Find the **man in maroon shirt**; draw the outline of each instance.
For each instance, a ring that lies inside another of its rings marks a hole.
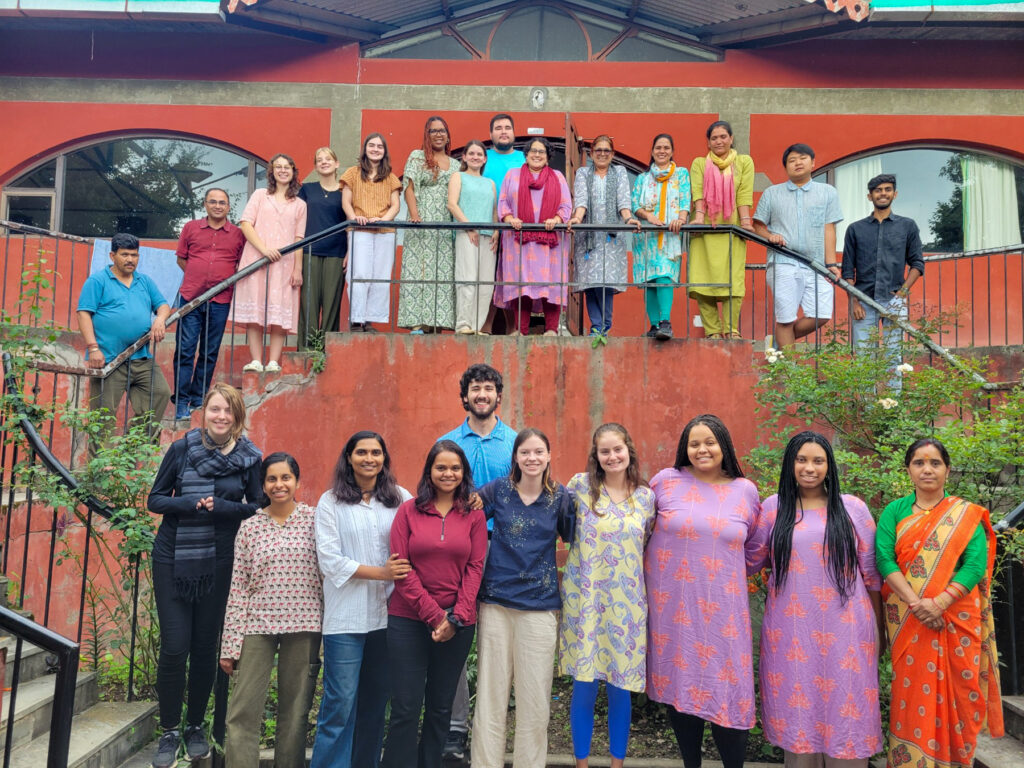
[[[187,222],[182,231],[176,252],[178,266],[184,271],[178,306],[185,304],[236,272],[245,241],[242,231],[227,220],[230,207],[228,195],[222,188],[207,189],[204,201],[207,217]],[[179,320],[176,334],[177,340],[174,363],[174,397],[177,419],[188,418],[191,410],[201,407],[204,396],[211,383],[223,334],[229,314],[233,289],[228,288]]]

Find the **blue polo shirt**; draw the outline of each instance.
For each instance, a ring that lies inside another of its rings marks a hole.
[[[499,153],[492,148],[487,150],[486,157],[486,162],[483,172],[483,176],[494,181],[499,198],[503,181],[509,170],[520,167],[525,164],[526,160],[524,153],[520,150],[514,150],[506,154]]]
[[[511,467],[512,455],[516,432],[498,418],[495,427],[487,436],[480,436],[469,428],[468,417],[460,426],[440,437],[439,440],[452,440],[465,452],[472,473],[474,486],[480,488],[495,479],[509,475]]]
[[[135,272],[130,286],[125,286],[113,273],[112,266],[87,278],[81,292],[77,309],[91,313],[97,344],[108,362],[150,329],[153,315],[159,308],[167,303],[154,282],[143,273]],[[144,359],[151,356],[147,345],[134,353],[130,359]]]

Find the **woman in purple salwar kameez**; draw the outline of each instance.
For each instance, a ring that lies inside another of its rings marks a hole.
[[[502,231],[502,244],[494,302],[498,306],[511,311],[515,325],[511,335],[528,335],[531,311],[543,311],[545,319],[545,335],[557,335],[560,311],[568,302],[569,258],[569,239],[564,231],[554,232],[555,225],[567,222],[572,214],[572,201],[567,183],[563,175],[549,166],[550,146],[543,138],[530,140],[526,149],[526,164],[519,168],[508,171],[501,186],[498,203],[498,216],[501,221],[512,224],[515,229]],[[525,231],[521,229],[523,223],[544,223],[545,231]]]
[[[647,693],[650,698],[664,703],[686,768],[699,768],[705,721],[709,722],[724,768],[742,768],[748,733],[755,723],[754,684],[747,576],[763,546],[755,537],[760,509],[757,487],[743,476],[727,428],[716,416],[705,414],[692,419],[682,431],[673,468],[660,471],[649,483],[656,494],[657,512],[653,533],[645,551],[645,574],[648,597],[648,630]]]
[[[760,560],[771,568],[761,639],[759,669],[765,738],[785,750],[786,768],[867,768],[870,757],[882,749],[877,658],[882,647],[881,578],[875,566],[875,523],[863,500],[840,493],[838,474],[830,445],[823,436],[807,430],[791,438],[783,458],[778,494],[764,501],[757,538],[765,544]]]

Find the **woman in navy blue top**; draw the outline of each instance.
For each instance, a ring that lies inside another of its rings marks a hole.
[[[513,764],[518,768],[541,768],[546,764],[547,732],[560,600],[556,559],[557,538],[571,544],[575,525],[575,507],[571,495],[551,477],[549,439],[537,429],[527,428],[518,433],[514,443],[511,473],[484,486],[479,491],[487,518],[493,520],[492,539],[479,596],[477,698],[470,760],[475,768],[502,768],[504,764],[505,735],[510,686],[515,680],[516,698],[516,720]]]

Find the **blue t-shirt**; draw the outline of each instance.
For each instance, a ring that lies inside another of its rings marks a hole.
[[[502,477],[479,489],[489,523],[493,520],[493,531],[479,596],[480,601],[498,604],[515,610],[536,611],[558,610],[561,606],[557,577],[556,539],[560,538],[569,546],[573,541],[576,519],[575,501],[563,485],[558,484],[554,493],[544,492],[531,505],[525,505],[509,477]]]
[[[144,274],[137,271],[133,274],[131,286],[125,286],[113,273],[112,266],[88,277],[83,286],[77,307],[78,311],[86,311],[91,314],[97,343],[102,353],[108,362],[124,350],[150,329],[153,315],[159,308],[167,303],[154,282]],[[145,346],[133,354],[131,360],[150,358],[149,347]]]
[[[495,427],[487,436],[480,436],[469,428],[468,417],[460,426],[441,436],[438,440],[450,440],[458,444],[466,455],[472,473],[474,488],[480,488],[498,477],[507,476],[511,471],[512,452],[516,433],[498,418]]]
[[[508,153],[502,154],[493,149],[487,149],[486,158],[486,164],[483,170],[483,176],[494,181],[497,193],[500,198],[502,183],[509,170],[520,167],[525,164],[526,160],[524,153],[520,150],[514,150]]]

